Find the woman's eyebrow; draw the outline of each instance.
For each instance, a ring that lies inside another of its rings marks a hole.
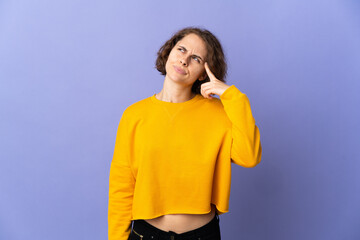
[[[193,54],[195,56],[199,58],[203,61],[204,61],[200,56]],[[185,49],[186,52],[187,50],[184,46],[180,45],[179,46]]]

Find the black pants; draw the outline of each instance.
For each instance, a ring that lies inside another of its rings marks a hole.
[[[205,225],[193,230],[179,234],[172,231],[163,231],[148,223],[142,219],[133,221],[133,227],[129,236],[128,240],[221,240],[219,221],[220,222],[219,216],[216,212],[214,218],[210,222]]]

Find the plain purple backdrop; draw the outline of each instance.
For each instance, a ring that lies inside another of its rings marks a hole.
[[[221,1],[86,1],[82,0],[48,1],[12,1],[2,0],[0,6],[0,240],[18,240],[107,239],[108,180],[117,127],[123,111],[128,105],[161,91],[164,78],[154,67],[157,49],[174,33],[183,27],[194,26],[207,28],[217,36],[223,45],[229,64],[227,83],[235,85],[249,97],[254,117],[260,130],[263,149],[262,162],[254,168],[248,169],[233,164],[230,206],[230,212],[220,216],[221,239],[274,240],[300,240],[304,239],[351,240],[360,239],[360,141],[359,137],[360,43],[360,2],[353,0],[326,0]]]

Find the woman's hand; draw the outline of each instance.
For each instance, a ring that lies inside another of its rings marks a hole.
[[[217,94],[219,96],[221,96],[224,91],[228,88],[230,87],[230,86],[221,81],[216,78],[210,70],[208,65],[206,61],[205,64],[205,69],[210,80],[211,81],[201,84],[201,89],[200,91],[202,95],[206,98],[212,99],[214,97],[210,96],[213,94]]]

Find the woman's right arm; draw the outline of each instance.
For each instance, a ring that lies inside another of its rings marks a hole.
[[[115,146],[113,157],[111,164],[109,182],[109,193],[108,216],[108,240],[127,240],[131,231],[131,226],[132,206],[135,180],[130,167],[130,130],[129,119],[125,110],[121,118],[117,131]]]

